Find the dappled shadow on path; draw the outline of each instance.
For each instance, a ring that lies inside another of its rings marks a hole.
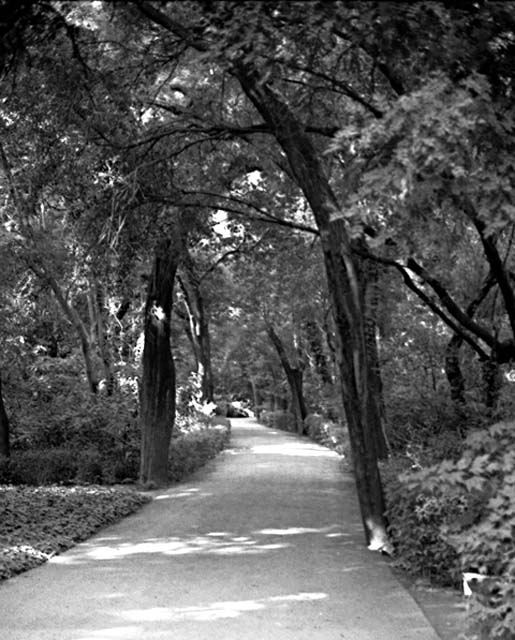
[[[102,536],[81,545],[76,549],[50,561],[64,570],[75,565],[92,586],[98,582],[124,584],[123,590],[97,593],[93,590],[84,596],[84,607],[96,610],[98,615],[84,627],[75,627],[68,640],[134,640],[144,637],[170,639],[172,630],[185,640],[223,637],[218,635],[210,636],[214,624],[249,625],[256,630],[263,620],[301,619],[311,608],[316,618],[322,602],[329,601],[336,610],[334,587],[326,583],[326,574],[315,575],[319,564],[308,559],[306,566],[302,567],[302,559],[311,554],[335,555],[336,549],[351,545],[355,534],[335,523],[320,527],[306,526],[267,527],[251,529],[244,535],[229,531],[208,531],[204,533],[130,540],[121,536]],[[150,599],[131,592],[133,586],[132,579],[141,569],[154,576],[154,581],[159,582],[167,574],[175,577],[175,583],[160,596]],[[285,554],[294,563],[292,572],[298,571],[304,576],[300,584],[276,576],[272,582],[254,577],[270,562],[286,575]],[[342,573],[362,570],[361,556],[353,554],[351,549]],[[240,580],[237,591],[226,589],[226,582]],[[192,632],[199,624],[203,630],[197,637]],[[191,591],[186,598],[180,597],[183,589]],[[191,571],[195,572],[196,580],[191,580]],[[190,579],[182,581],[188,573]]]
[[[287,538],[311,535],[323,536],[328,539],[339,539],[339,545],[345,544],[344,539],[348,537],[350,544],[355,532],[343,531],[339,525],[331,525],[322,528],[302,527],[266,528],[254,531],[249,535],[240,535],[224,531],[214,531],[204,534],[148,538],[137,541],[127,541],[118,536],[99,537],[90,542],[83,543],[81,547],[51,559],[52,564],[67,565],[85,564],[92,565],[96,562],[123,560],[131,557],[155,555],[168,556],[206,556],[253,555],[276,551],[294,546],[294,542]]]

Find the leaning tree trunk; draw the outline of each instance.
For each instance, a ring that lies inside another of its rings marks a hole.
[[[328,284],[335,320],[341,388],[352,450],[357,489],[366,540],[370,549],[385,549],[390,547],[385,520],[385,504],[373,434],[369,425],[370,403],[375,401],[374,395],[375,389],[370,385],[369,378],[364,322],[363,284],[360,280],[344,216],[323,169],[318,154],[304,128],[284,101],[250,65],[236,61],[233,70],[247,96],[266,122],[288,159],[293,176],[310,205],[320,233]]]
[[[8,457],[10,456],[10,427],[8,417],[5,408],[3,400],[1,378],[0,376],[0,455]]]
[[[327,357],[323,347],[322,335],[322,331],[317,323],[313,320],[307,320],[304,324],[307,341],[309,345],[310,351],[313,357],[315,368],[323,384],[328,386],[333,384],[333,381]]]
[[[301,367],[295,367],[291,365],[283,343],[279,336],[272,325],[267,324],[267,333],[278,354],[282,366],[285,373],[290,391],[291,403],[291,410],[293,414],[297,433],[302,434],[305,432],[304,421],[307,415],[307,411],[303,393],[303,372]]]
[[[157,485],[164,485],[168,480],[168,455],[171,436],[175,418],[175,370],[170,344],[170,325],[175,277],[182,250],[182,237],[175,237],[160,242],[156,249],[152,273],[149,283],[145,310],[144,333],[143,368],[140,397],[141,453],[140,482],[144,483],[151,482]]]
[[[389,448],[386,432],[386,414],[383,396],[383,389],[377,337],[377,317],[379,301],[379,278],[378,265],[370,261],[366,261],[363,266],[365,270],[364,287],[364,326],[367,356],[368,366],[369,386],[372,391],[368,408],[369,414],[368,422],[373,433],[377,457],[381,460],[387,459]]]

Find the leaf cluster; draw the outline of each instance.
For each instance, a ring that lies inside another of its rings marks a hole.
[[[472,432],[466,440],[464,452],[460,459],[455,462],[447,460],[414,474],[405,476],[401,481],[402,491],[413,499],[423,501],[424,506],[435,505],[440,515],[437,528],[432,527],[432,534],[442,544],[450,546],[456,554],[462,571],[476,571],[493,579],[486,596],[476,602],[475,616],[489,628],[490,638],[507,638],[514,628],[515,574],[515,552],[512,545],[515,532],[515,433],[513,422],[501,422],[488,428]],[[424,530],[424,519],[420,519],[420,524]]]

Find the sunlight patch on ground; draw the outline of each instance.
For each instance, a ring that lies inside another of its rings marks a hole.
[[[216,602],[209,605],[173,608],[159,607],[148,609],[136,609],[124,612],[120,615],[128,621],[145,622],[213,621],[220,619],[235,618],[246,612],[262,610],[270,606],[286,606],[290,603],[317,601],[328,597],[326,593],[314,592],[301,593],[250,600]]]
[[[259,454],[271,454],[289,456],[312,457],[338,457],[337,453],[333,451],[309,446],[302,443],[297,444],[288,442],[287,444],[271,445],[258,445],[251,447],[251,452]]]
[[[100,546],[92,548],[86,552],[85,557],[77,558],[62,556],[57,561],[61,564],[73,564],[75,559],[81,561],[95,560],[100,561],[121,559],[130,556],[142,554],[160,554],[168,556],[179,556],[196,554],[205,555],[228,555],[257,554],[290,546],[284,543],[268,544],[261,544],[254,540],[244,537],[232,537],[228,534],[215,532],[216,533],[186,539],[177,537],[152,539],[137,543],[126,543],[116,546]]]
[[[121,627],[101,629],[93,631],[87,631],[85,636],[81,636],[81,640],[125,640],[130,637],[135,637],[135,635],[141,633],[141,628],[137,626],[125,626]]]
[[[209,493],[204,493],[200,494],[200,489],[196,488],[191,488],[189,489],[183,490],[177,493],[166,493],[156,496],[153,500],[162,500],[182,498],[189,497],[195,497],[199,495],[203,497],[207,497],[213,495]]]
[[[256,531],[255,534],[280,536],[295,535],[310,533],[322,533],[326,534],[326,537],[336,537],[346,535],[340,531],[332,533],[329,533],[335,529],[335,525],[321,528],[297,527],[290,527],[282,529],[269,528]]]

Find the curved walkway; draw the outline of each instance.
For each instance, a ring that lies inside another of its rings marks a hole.
[[[435,630],[383,560],[364,546],[352,478],[340,472],[338,455],[301,437],[262,427],[252,420],[234,420],[231,447],[188,482],[155,493],[155,500],[136,513],[44,565],[0,585],[0,624],[2,640],[411,640],[439,640]]]

